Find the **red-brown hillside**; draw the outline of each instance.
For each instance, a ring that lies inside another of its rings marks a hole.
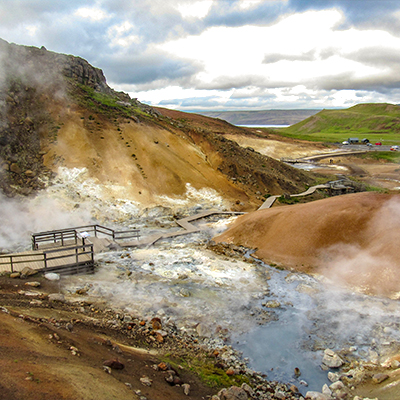
[[[257,249],[256,255],[267,262],[272,262],[300,271],[321,273],[342,283],[348,283],[366,291],[393,296],[400,292],[400,253],[398,247],[398,239],[400,235],[400,196],[366,192],[330,198],[308,203],[262,210],[247,214],[237,220],[232,227],[214,239],[218,242],[225,242]]]

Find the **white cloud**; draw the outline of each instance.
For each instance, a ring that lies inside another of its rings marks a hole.
[[[84,8],[80,8],[75,11],[74,15],[84,18],[89,19],[92,21],[100,21],[105,19],[109,17],[107,13],[106,13],[102,10],[98,8],[92,7],[93,8],[87,7],[82,7]]]
[[[180,4],[176,7],[181,14],[183,18],[198,18],[200,19],[205,17],[208,13],[212,5],[213,1],[211,0],[199,0],[201,1],[189,2]]]
[[[138,35],[133,34],[134,27],[129,21],[125,21],[119,24],[111,26],[107,31],[107,35],[110,41],[110,46],[112,47],[116,46],[125,47],[129,47],[131,44],[140,42],[140,39]]]

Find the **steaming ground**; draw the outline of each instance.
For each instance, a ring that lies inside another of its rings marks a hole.
[[[158,315],[164,322],[171,321],[182,331],[207,337],[212,336],[229,341],[249,358],[250,366],[267,374],[269,378],[293,382],[302,390],[319,390],[326,381],[326,372],[320,370],[323,350],[327,348],[346,352],[348,359],[353,358],[383,362],[400,348],[400,314],[397,301],[355,293],[323,277],[313,277],[303,273],[289,273],[255,261],[249,255],[249,262],[217,254],[206,248],[206,243],[215,236],[222,233],[236,218],[215,218],[198,222],[205,229],[199,233],[159,242],[147,249],[131,249],[101,253],[97,256],[98,270],[93,276],[62,277],[61,288],[67,294],[83,288],[87,298],[99,301],[126,314],[148,319]],[[223,201],[213,190],[198,191],[188,186],[186,196],[181,196],[177,205],[167,207],[155,204],[143,211],[139,204],[116,196],[117,190],[87,179],[84,169],[62,169],[56,184],[29,201],[17,203],[6,202],[2,210],[1,248],[14,250],[17,242],[20,249],[29,246],[29,231],[46,230],[98,222],[116,228],[139,227],[143,235],[176,231],[175,217],[194,213],[205,209],[226,207]],[[396,203],[390,203],[384,210],[389,217],[396,209]],[[293,378],[293,368],[298,366],[303,373],[299,379]],[[397,218],[392,218],[391,224],[385,226],[395,232]],[[308,387],[301,385],[300,380],[307,381]],[[380,220],[373,227],[383,226]]]

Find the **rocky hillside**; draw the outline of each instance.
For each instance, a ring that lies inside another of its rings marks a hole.
[[[33,193],[51,183],[61,167],[85,169],[89,178],[104,186],[111,197],[127,198],[145,205],[160,202],[166,198],[173,201],[193,190],[211,189],[238,209],[257,207],[267,195],[302,190],[314,181],[313,175],[302,172],[260,154],[249,148],[245,149],[223,137],[225,133],[246,132],[220,120],[162,109],[155,109],[110,88],[101,70],[78,57],[54,53],[42,48],[20,46],[0,40],[0,109],[1,115],[0,136],[1,190],[8,196]]]

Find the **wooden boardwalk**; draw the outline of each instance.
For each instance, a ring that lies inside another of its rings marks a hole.
[[[78,269],[84,267],[90,267],[93,262],[93,244],[86,244],[78,246],[49,248],[45,250],[35,250],[4,255],[0,256],[0,272],[20,272],[27,267],[34,270],[47,272],[54,271],[60,272],[60,270],[65,269],[65,272],[70,271],[72,267],[76,266]]]

